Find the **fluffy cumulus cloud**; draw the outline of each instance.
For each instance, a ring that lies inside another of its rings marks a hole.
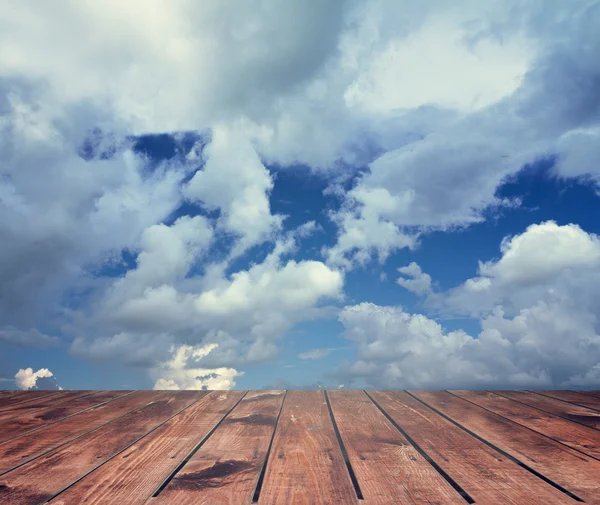
[[[598,177],[598,127],[600,120],[597,53],[600,49],[600,38],[596,29],[600,16],[597,2],[581,0],[566,6],[554,1],[546,5],[509,2],[441,4],[433,2],[416,14],[407,11],[405,18],[414,17],[414,24],[390,38],[385,50],[373,59],[371,72],[353,87],[352,99],[395,119],[387,124],[389,135],[377,137],[385,152],[369,163],[369,170],[360,176],[356,185],[343,196],[344,204],[334,216],[340,225],[338,244],[329,251],[332,259],[378,255],[384,260],[391,250],[409,246],[419,231],[448,230],[483,221],[488,210],[517,203],[496,197],[497,187],[526,164],[547,156],[557,156],[556,173],[566,177]],[[379,233],[371,241],[364,234],[357,240],[357,231],[366,221],[386,232],[385,248]],[[486,71],[488,61],[493,61],[497,77]],[[422,56],[422,50],[436,54],[433,60]],[[484,74],[494,80],[495,86],[485,84]],[[420,49],[411,51],[411,44]]]
[[[162,364],[154,370],[154,374],[158,376],[154,386],[155,390],[227,390],[235,386],[235,377],[242,374],[232,368],[223,367],[212,369],[201,368],[201,360],[217,347],[217,344],[208,344],[200,347],[184,345],[171,349],[172,358]]]
[[[431,290],[432,281],[431,276],[423,272],[420,267],[415,261],[406,266],[398,268],[398,271],[402,276],[398,278],[396,282],[401,286],[417,295],[423,295],[429,293]]]
[[[574,225],[559,226],[554,221],[531,226],[521,234],[504,240],[501,246],[502,257],[497,260],[480,263],[480,276],[468,280],[456,288],[431,296],[430,303],[454,314],[469,313],[480,317],[481,333],[472,336],[462,331],[447,331],[436,321],[421,314],[412,314],[397,306],[379,306],[368,303],[345,307],[339,316],[348,338],[357,344],[358,360],[343,367],[341,373],[354,378],[360,377],[376,387],[444,388],[477,387],[564,387],[587,386],[597,383],[600,358],[600,328],[597,318],[600,308],[600,238]]]
[[[297,323],[333,314],[327,305],[342,300],[345,273],[376,258],[382,263],[398,249],[417,249],[423,236],[433,230],[449,231],[483,221],[489,211],[519,203],[496,196],[498,186],[528,163],[545,156],[556,158],[555,173],[562,177],[598,178],[600,9],[594,0],[535,2],[461,0],[457,2],[405,0],[253,1],[133,0],[125,3],[64,0],[55,4],[8,3],[0,7],[0,322],[0,345],[49,346],[64,342],[74,355],[101,360],[118,358],[132,364],[171,370],[173,386],[217,384],[196,374],[196,350],[215,345],[201,360],[203,370],[241,370],[242,364],[274,358],[280,339]],[[535,236],[555,251],[541,261],[521,259],[531,251],[532,230],[503,244],[501,260],[480,265],[480,275],[441,297],[431,293],[431,279],[411,263],[397,281],[442,311],[476,314],[494,324],[541,324],[544,307],[558,316],[570,289],[587,276],[596,238],[589,236],[578,258],[563,259],[563,243],[583,234],[572,228],[558,237]],[[307,177],[324,178],[333,203],[327,208],[327,228],[334,234],[320,245],[322,257],[303,257],[301,244],[319,227],[273,212],[270,199],[278,184],[271,169],[283,170],[308,165]],[[178,144],[176,155],[159,160],[138,148],[136,139],[145,134],[169,134]],[[528,276],[516,295],[514,275],[521,268]],[[556,274],[551,294],[547,274],[563,267],[571,274]],[[198,142],[184,148],[184,132],[192,132]],[[592,314],[592,297],[577,309]],[[442,333],[439,342],[462,340]],[[222,380],[234,381],[230,371]]]
[[[35,372],[34,373],[32,368],[27,368],[25,369],[20,369],[15,376],[15,383],[18,389],[25,390],[57,390],[62,389],[57,383],[54,375],[48,368],[42,368]]]

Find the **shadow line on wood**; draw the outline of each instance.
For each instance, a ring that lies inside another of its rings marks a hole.
[[[199,397],[194,401],[185,406],[151,429],[118,451],[98,465],[75,480],[53,495],[47,498],[44,502],[45,503],[49,502],[57,497],[69,489],[89,475],[109,462],[119,455],[121,454],[147,436],[174,418],[182,412],[191,407],[203,398],[207,393],[206,391],[205,394]]]
[[[327,406],[337,440],[346,465],[351,481],[356,493],[358,499],[363,500],[364,498],[359,484],[355,473],[351,463],[345,446],[343,441],[334,415],[332,410],[327,391],[325,389],[324,394]]]
[[[227,417],[244,398],[249,393],[246,391],[239,399],[222,417],[213,427],[196,445],[159,486],[153,494],[152,492],[151,498],[155,498],[162,492],[178,473],[189,461],[194,455],[207,441],[224,421]]]
[[[469,505],[475,504],[475,500],[447,473],[413,440],[410,436],[379,404],[366,390],[364,392],[371,401],[386,418],[406,439],[415,449],[452,487]]]
[[[581,498],[554,481],[529,466],[479,435],[465,427],[437,409],[429,405],[419,398],[407,391],[407,394],[427,407],[432,410],[445,419],[475,438],[489,447],[503,455],[505,457],[532,474],[571,498],[576,501],[584,503],[586,502]],[[466,399],[456,395],[450,391],[447,392],[479,407],[486,409]]]
[[[512,397],[506,395],[499,391],[490,391],[494,394],[515,402],[540,411],[546,414],[558,417],[560,418],[576,424],[599,431],[600,429],[590,425],[564,415],[550,411],[535,405],[524,402]],[[562,401],[555,398],[545,397],[550,400]],[[587,408],[589,407],[581,406],[583,408]],[[537,395],[540,396],[545,396],[543,395]]]
[[[257,503],[259,499],[263,484],[269,458],[272,448],[273,443],[283,408],[287,394],[287,390],[286,390],[277,416],[271,437],[263,463],[261,469],[253,495],[252,503]]]

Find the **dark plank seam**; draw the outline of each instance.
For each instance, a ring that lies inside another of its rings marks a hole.
[[[386,418],[406,439],[414,448],[438,473],[443,479],[447,481],[454,490],[469,504],[474,504],[475,500],[448,474],[421,448],[379,404],[366,390],[364,392],[378,409]]]
[[[87,408],[64,417],[58,420],[49,422],[22,433],[14,436],[1,442],[0,441],[0,445],[10,441],[12,441],[22,436],[28,435],[35,431],[45,428],[51,425],[56,424],[70,418],[74,416],[85,412],[92,409],[97,408],[117,399],[122,398],[137,391],[130,391],[119,396],[105,401]]]
[[[225,419],[242,400],[249,393],[246,391],[241,397],[222,417],[215,425],[196,445],[159,486],[150,498],[155,498],[161,493],[176,475],[194,455],[206,442],[219,426],[223,423]]]
[[[555,400],[574,405],[589,409],[600,413],[600,409],[595,409],[597,408],[587,406],[576,402],[571,401],[553,397],[537,391],[533,390],[531,390],[527,391],[538,395],[547,398]],[[598,397],[590,395],[586,395],[591,397],[592,398],[598,399]],[[584,393],[579,393],[582,394]]]
[[[36,413],[42,410],[50,408],[54,408],[65,403],[71,402],[91,395],[97,391],[90,391],[87,393],[70,399],[66,399],[62,400],[55,404],[46,406],[42,406],[30,411],[17,413],[16,412],[14,416],[3,419],[0,422],[0,429],[4,423],[8,421],[13,421],[17,418],[25,416]],[[44,400],[49,397],[41,397],[40,401]]]
[[[134,411],[139,409],[144,408],[150,404],[155,402],[158,400],[152,400],[148,402],[148,403],[134,409],[127,411],[121,415],[94,428],[75,437],[66,441],[43,452],[33,457],[22,462],[7,470],[0,472],[0,476],[1,476],[16,469],[61,447],[67,444],[74,442],[83,437],[113,422]],[[1,446],[5,442],[2,442]]]
[[[33,402],[37,400],[47,399],[56,396],[60,395],[61,393],[62,392],[59,391],[55,392],[29,399],[25,399],[22,401],[13,404],[0,407],[0,413],[4,411],[12,408],[16,406],[21,406],[28,403]]]
[[[363,500],[364,498],[356,476],[352,466],[346,449],[344,444],[331,407],[330,401],[326,390],[324,394],[327,406],[333,426],[336,437],[345,462],[347,469],[350,478],[358,499]]]
[[[594,459],[600,461],[600,459],[593,456],[581,450],[571,446],[556,439],[551,436],[547,435],[527,426],[520,423],[503,415],[493,411],[487,408],[472,401],[455,394],[450,390],[446,390],[446,392],[453,395],[462,400],[472,404],[487,411],[504,419],[521,427],[529,430],[541,436],[549,439],[569,449],[577,452],[588,458]]]
[[[532,468],[513,456],[469,429],[463,426],[448,416],[407,391],[407,394],[444,418],[467,433],[494,450],[543,481],[565,494],[576,501],[585,503],[585,501],[559,484]],[[483,408],[489,410],[472,402],[468,402]],[[448,393],[452,394],[449,390]],[[494,412],[488,411],[494,414]]]
[[[285,390],[281,405],[275,423],[264,461],[263,462],[261,469],[253,495],[252,503],[257,503],[261,492],[269,458],[278,425],[283,408],[284,404],[287,394],[287,390]]]
[[[524,402],[504,395],[499,392],[495,391],[487,391],[507,399],[534,409],[559,418],[565,420],[575,423],[588,428],[600,431],[598,429],[575,420],[570,419],[562,415],[547,411],[542,408],[534,406]],[[581,406],[585,409],[586,407]]]
[[[80,477],[75,480],[52,496],[46,499],[43,503],[49,502],[82,480],[86,477],[106,464],[135,444],[178,415],[182,412],[196,404],[199,401],[206,396],[207,392],[204,392],[204,394],[188,405],[187,405],[147,432],[135,440],[119,451],[118,451],[110,457]]]

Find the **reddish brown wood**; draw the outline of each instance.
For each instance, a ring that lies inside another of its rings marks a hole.
[[[12,468],[39,456],[53,449],[127,413],[132,410],[140,408],[152,401],[156,401],[167,393],[160,391],[139,391],[74,416],[57,423],[23,435],[0,444],[0,475]]]
[[[198,505],[233,505],[250,503],[273,433],[284,395],[284,391],[256,391],[248,394],[227,417],[223,423],[174,478],[152,503],[152,505],[186,505],[192,503]]]
[[[568,420],[583,424],[590,427],[600,429],[600,412],[589,409],[585,407],[574,405],[527,391],[494,391],[494,393],[539,409],[548,413],[553,414]]]
[[[583,499],[589,504],[600,505],[600,462],[585,456],[563,445],[482,408],[444,391],[411,391],[411,393],[465,427]]]
[[[600,398],[590,392],[582,393],[583,392],[565,391],[535,391],[536,394],[543,395],[561,400],[566,402],[570,402],[600,412]]]
[[[271,452],[259,501],[260,505],[293,505],[357,504],[358,500],[350,478],[336,437],[323,392],[319,391],[289,391],[280,417]]]
[[[365,505],[388,505],[394,503],[428,505],[434,504],[465,505],[465,501],[415,449],[406,439],[385,417],[362,391],[333,391],[328,393],[333,413],[363,494]]]
[[[18,404],[32,402],[41,398],[49,396],[56,396],[61,393],[57,391],[20,391],[13,395],[8,395],[5,397],[0,399],[0,413],[13,406]]]
[[[131,392],[132,391],[101,391],[90,394],[71,400],[67,400],[54,406],[48,407],[15,417],[0,423],[0,442],[10,439],[27,432],[58,421],[63,419],[69,416]]]
[[[203,394],[196,391],[177,391],[126,415],[79,439],[0,477],[0,502],[4,505],[36,505],[47,500],[69,485],[123,450],[153,429],[195,401]]]
[[[404,392],[377,392],[372,393],[373,397],[422,449],[475,500],[476,504],[547,505],[551,504],[560,505],[578,503],[533,475],[443,418]]]
[[[492,393],[483,391],[454,391],[457,395],[538,432],[597,459],[600,459],[600,431],[574,423],[551,414],[546,413],[536,409]]]
[[[244,393],[237,391],[216,391],[208,394],[193,405],[166,423],[76,484],[49,502],[54,505],[105,504],[125,504],[130,505],[143,504],[194,447],[236,403]]]
[[[5,421],[13,419],[27,414],[36,412],[49,407],[53,407],[92,393],[92,391],[68,391],[58,395],[54,395],[41,398],[31,402],[17,404],[6,408],[0,412],[0,433]]]

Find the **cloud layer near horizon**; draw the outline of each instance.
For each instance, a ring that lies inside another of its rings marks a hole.
[[[247,364],[274,361],[287,332],[300,322],[335,316],[334,305],[344,304],[346,276],[373,261],[384,262],[399,249],[417,249],[422,238],[433,231],[451,232],[484,221],[492,211],[520,205],[518,200],[498,197],[497,187],[540,158],[556,158],[553,175],[596,181],[600,171],[600,5],[595,1],[528,3],[513,1],[405,2],[342,0],[321,3],[294,1],[133,1],[126,3],[64,0],[50,5],[21,3],[0,7],[0,231],[0,344],[27,346],[63,346],[79,359],[114,360],[147,368],[155,383],[170,387],[232,386]],[[502,244],[500,261],[482,258],[478,276],[445,293],[432,293],[432,279],[414,262],[403,268],[397,284],[426,299],[426,306],[441,315],[473,317],[481,321],[482,333],[447,332],[428,316],[365,302],[342,307],[339,316],[358,354],[339,374],[380,386],[490,385],[566,385],[599,383],[597,339],[596,237],[574,226],[539,223]],[[299,165],[309,167],[306,177],[325,180],[335,205],[326,216],[334,231],[318,258],[304,253],[303,244],[319,227],[313,222],[288,227],[285,216],[273,211],[270,196],[277,181],[269,167],[288,171]],[[193,145],[158,163],[135,147],[136,135],[170,133],[183,146],[183,132],[195,132]],[[104,273],[117,265],[125,271],[116,276]],[[383,358],[387,373],[376,375]],[[536,257],[543,247],[554,253]],[[135,258],[124,267],[124,254]]]

